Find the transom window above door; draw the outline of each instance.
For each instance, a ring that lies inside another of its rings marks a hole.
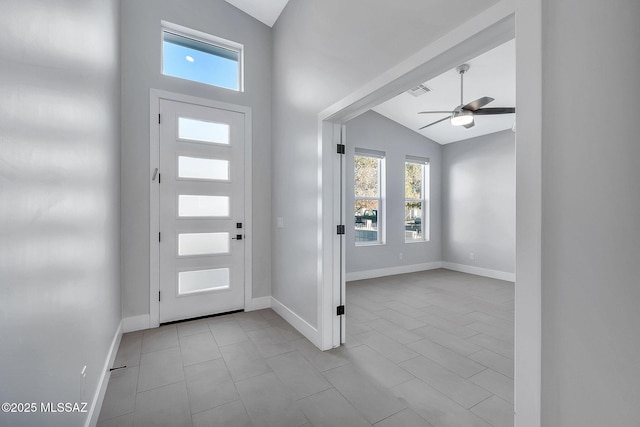
[[[243,91],[243,45],[208,34],[162,21],[162,74],[237,91]]]

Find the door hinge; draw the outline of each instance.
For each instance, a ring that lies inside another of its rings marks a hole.
[[[337,307],[337,314],[338,316],[346,314],[345,313],[345,306],[343,305],[341,305]]]
[[[161,114],[158,114],[158,124],[161,124]]]
[[[161,299],[161,291],[159,291],[158,294],[158,300],[160,303]]]
[[[346,148],[344,144],[337,144],[337,154],[345,154],[346,150]]]
[[[158,235],[158,241],[161,242],[161,232],[159,232]]]
[[[344,235],[345,233],[345,225],[338,225],[337,228],[337,234],[340,235]]]

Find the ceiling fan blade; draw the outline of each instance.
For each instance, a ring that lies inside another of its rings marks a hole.
[[[418,129],[421,130],[431,126],[444,121],[450,118],[449,116],[448,116],[444,118],[431,123],[420,128]]]
[[[497,107],[493,108],[484,108],[476,110],[472,113],[475,115],[489,115],[508,114],[515,113],[515,108],[513,107]]]
[[[495,98],[487,97],[482,97],[471,102],[462,107],[462,109],[466,110],[475,111],[495,100],[493,99]]]
[[[454,112],[450,110],[448,111],[422,111],[417,113],[420,114],[427,114],[434,113],[447,114],[451,114]]]
[[[473,120],[472,122],[466,125],[462,125],[467,129],[468,129],[474,126],[475,124],[475,123]]]

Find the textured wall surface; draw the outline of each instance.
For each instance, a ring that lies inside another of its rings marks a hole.
[[[7,0],[2,2],[0,52],[0,364],[0,402],[92,402],[113,340],[121,318],[119,244],[120,185],[119,84],[118,0],[89,0],[81,2],[68,0],[38,1]],[[39,414],[0,414],[0,426],[83,426],[87,414]],[[87,365],[84,383],[80,371]]]
[[[428,263],[441,260],[441,158],[442,146],[408,129],[373,111],[369,111],[347,123],[346,177],[346,269],[347,273]],[[356,246],[353,223],[354,189],[354,148],[372,149],[385,152],[386,184],[386,219],[384,223],[386,227],[386,241],[384,245]],[[430,159],[429,241],[405,243],[404,205],[405,201],[405,162],[407,154]]]
[[[515,134],[510,130],[452,143],[443,146],[443,201],[442,205],[443,227],[443,261],[502,272],[511,273],[515,272],[515,143]]]

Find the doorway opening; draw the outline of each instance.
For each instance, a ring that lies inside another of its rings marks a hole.
[[[319,295],[321,303],[322,349],[339,346],[345,334],[345,324],[335,310],[345,301],[344,282],[346,278],[344,238],[335,234],[335,224],[348,225],[351,215],[347,215],[345,197],[340,178],[348,165],[337,156],[331,156],[344,136],[344,124],[380,103],[465,62],[465,60],[513,39],[517,31],[519,49],[516,55],[517,71],[517,89],[520,101],[515,104],[519,114],[516,157],[517,179],[516,269],[519,275],[516,284],[516,321],[515,384],[516,422],[520,425],[538,426],[540,422],[540,240],[539,236],[541,228],[540,205],[541,82],[540,75],[541,47],[540,2],[518,2],[516,6],[502,2],[483,13],[366,85],[320,113],[319,123],[322,160],[320,166],[322,195],[318,207],[323,229],[321,250],[323,262],[319,276]],[[516,7],[518,16],[518,30],[515,29]]]
[[[455,422],[480,422],[478,418],[495,425],[513,425],[502,420],[513,418],[513,405],[515,218],[515,135],[513,131],[515,98],[515,43],[513,39],[480,55],[465,59],[468,76],[465,80],[464,99],[460,100],[460,78],[455,68],[423,83],[433,91],[418,98],[404,92],[345,123],[343,188],[344,193],[345,243],[344,323],[342,339],[348,350],[376,356],[387,372],[406,371],[420,380],[406,386],[398,385],[393,388],[418,412],[424,403],[423,390],[428,385],[451,400],[442,409]],[[474,127],[454,126],[450,118],[455,107],[482,103],[473,113]],[[422,415],[435,425],[440,419],[426,410]],[[501,114],[482,116],[484,112],[506,112]],[[434,110],[439,113],[416,114]]]
[[[348,123],[364,114],[378,114],[385,109],[384,104],[392,104],[397,95],[445,73],[477,57],[514,41],[515,34],[514,15],[510,13],[495,22],[488,23],[483,30],[442,50],[439,54],[434,55],[420,66],[377,90],[372,92],[362,100],[342,109],[324,120],[324,124],[334,143],[345,146],[344,150],[358,151],[363,148],[350,145],[348,133]],[[353,221],[351,211],[355,192],[349,186],[353,184],[354,175],[351,171],[347,172],[347,168],[353,168],[353,156],[347,157],[343,155],[335,162],[333,181],[334,206],[333,219],[348,229]],[[345,300],[345,283],[347,279],[361,276],[350,274],[346,272],[347,256],[346,240],[344,236],[334,240],[334,273],[338,269],[337,280],[333,280],[333,292],[340,296],[335,301],[342,304]],[[333,346],[343,343],[346,333],[344,317],[337,317],[333,322]],[[430,155],[428,150],[420,153],[411,152],[403,153],[404,165],[408,159],[417,159],[428,165]],[[424,263],[420,266],[423,270],[438,267],[439,255],[435,255],[432,264]],[[384,160],[385,154],[384,147],[377,147],[376,154]],[[415,218],[413,224],[404,224],[405,234],[407,226],[415,228]],[[389,150],[397,150],[399,147],[389,147]],[[351,197],[346,197],[351,191]],[[407,178],[402,174],[401,179]],[[336,337],[340,337],[339,343]]]

